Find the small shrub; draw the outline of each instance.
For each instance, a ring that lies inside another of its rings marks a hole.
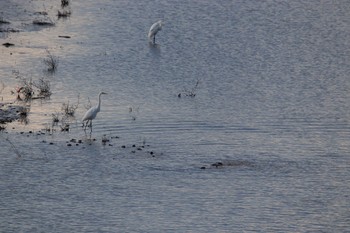
[[[72,116],[74,116],[75,112],[75,111],[77,108],[77,106],[75,105],[70,105],[68,100],[68,103],[64,103],[62,104],[62,108],[61,108],[65,115]]]
[[[69,0],[61,0],[61,7],[63,8],[69,6],[70,3]]]
[[[59,113],[52,113],[52,120],[51,124],[52,128],[55,126],[57,126],[59,122]]]
[[[195,86],[190,89],[188,89],[185,87],[183,92],[180,92],[178,95],[179,99],[182,95],[190,97],[194,97],[196,96],[196,92],[200,83],[200,80],[197,80]]]
[[[62,10],[58,10],[57,16],[59,17],[57,18],[66,18],[70,16],[71,14],[71,10],[68,10],[64,9]]]
[[[71,116],[73,117],[77,108],[78,108],[79,104],[79,94],[78,96],[78,100],[77,104],[71,104],[70,105],[69,100],[67,104],[65,103],[63,103],[61,108],[63,112],[66,116]]]
[[[53,55],[47,50],[47,57],[43,59],[43,63],[47,66],[49,72],[55,72],[57,68],[59,62],[59,58],[58,57]]]
[[[38,87],[39,93],[39,95],[45,97],[47,97],[51,96],[52,92],[51,93],[51,88],[50,81],[43,78],[43,77],[41,78],[40,78],[38,82],[33,82],[33,84],[37,89]]]
[[[20,72],[12,72],[15,74],[15,78],[19,80],[20,84],[19,85],[16,89],[16,91],[18,95],[21,93],[24,95],[24,100],[31,100],[33,96],[34,92],[32,79],[31,78],[27,78],[23,77],[18,73]]]
[[[136,107],[129,107],[129,112],[130,116],[133,121],[136,121],[138,113],[139,113],[140,106]]]
[[[69,119],[68,120],[67,116],[63,116],[61,120],[61,123],[60,127],[62,132],[64,131],[68,132],[70,128]]]

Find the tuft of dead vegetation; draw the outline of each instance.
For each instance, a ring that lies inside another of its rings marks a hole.
[[[67,116],[63,116],[61,120],[61,123],[60,128],[62,132],[68,132],[70,128],[70,122]]]
[[[197,80],[195,84],[191,89],[186,89],[188,88],[184,87],[184,90],[178,94],[178,97],[181,98],[183,96],[191,97],[195,97],[200,83],[200,80]]]
[[[17,95],[17,100],[22,101],[29,101],[33,99],[39,99],[46,98],[50,97],[52,93],[51,91],[51,87],[50,82],[49,80],[42,77],[37,81],[33,81],[32,78],[27,78],[20,75],[19,71],[12,71],[19,83],[18,85],[12,93]],[[36,91],[36,95],[34,95],[35,93]]]
[[[56,71],[58,66],[59,60],[59,58],[58,57],[51,54],[49,50],[46,50],[47,54],[46,58],[43,59],[43,63],[47,66],[47,70],[52,73]]]
[[[64,8],[69,6],[70,2],[69,0],[61,0],[61,7]]]
[[[68,0],[61,0],[61,10],[58,10],[57,16],[59,17],[57,18],[66,18],[70,16],[72,12],[71,13],[70,5],[70,1]]]
[[[66,18],[70,16],[71,14],[71,10],[64,9],[62,10],[58,10],[57,16],[59,17],[57,18]]]
[[[14,74],[16,79],[19,81],[19,85],[16,89],[17,97],[18,100],[22,100],[27,101],[31,100],[34,94],[33,83],[31,78],[26,78],[20,75],[19,71],[13,71],[13,75]],[[23,98],[19,95],[21,94],[23,97]]]
[[[38,95],[43,97],[45,98],[50,97],[52,93],[51,91],[51,87],[50,82],[49,80],[42,77],[42,78],[39,79],[38,82],[33,82],[33,86],[35,86],[38,90],[39,91]]]
[[[140,106],[134,107],[135,106],[130,106],[128,111],[132,120],[135,121],[136,121],[138,114],[139,114]]]
[[[74,117],[75,112],[79,105],[80,99],[80,95],[78,95],[78,99],[76,104],[70,104],[69,101],[67,103],[63,103],[61,109],[64,114],[64,115]]]
[[[67,103],[63,103],[61,109],[62,110],[51,114],[52,117],[51,122],[51,126],[48,125],[46,129],[45,130],[52,133],[56,131],[56,127],[59,127],[60,131],[65,132],[69,132],[71,123],[75,121],[75,117],[74,116],[75,112],[79,105],[79,102],[80,98],[78,94],[78,99],[76,104],[70,104],[69,101]]]
[[[52,132],[52,133],[56,131],[56,127],[59,127],[61,131],[69,131],[70,127],[70,116],[67,116],[59,112],[55,112],[57,113],[52,113],[51,128],[48,124],[47,127],[45,130],[45,131]]]

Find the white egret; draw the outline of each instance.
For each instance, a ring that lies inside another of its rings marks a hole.
[[[89,123],[89,125],[92,132],[92,120],[96,118],[98,112],[100,112],[101,100],[101,95],[104,94],[108,94],[104,92],[100,92],[98,96],[98,105],[92,107],[87,111],[82,119],[84,130],[86,130],[86,126],[87,127]],[[85,122],[85,126],[84,128],[84,124]]]
[[[152,25],[149,31],[148,36],[149,40],[151,41],[153,38],[153,44],[155,44],[155,37],[159,30],[160,31],[162,28],[163,22],[160,20],[158,21]]]

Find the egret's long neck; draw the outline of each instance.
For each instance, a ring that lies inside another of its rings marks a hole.
[[[100,93],[98,98],[99,98],[98,106],[98,110],[100,110],[101,100],[101,94],[103,93]]]

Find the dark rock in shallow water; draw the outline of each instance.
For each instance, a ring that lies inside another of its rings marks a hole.
[[[218,162],[214,163],[210,166],[215,166],[217,168],[223,166],[223,163],[221,162]]]
[[[47,26],[54,26],[55,24],[55,23],[51,21],[39,20],[34,20],[33,23],[34,25]]]
[[[14,44],[7,42],[2,44],[2,45],[6,47],[14,46]]]

